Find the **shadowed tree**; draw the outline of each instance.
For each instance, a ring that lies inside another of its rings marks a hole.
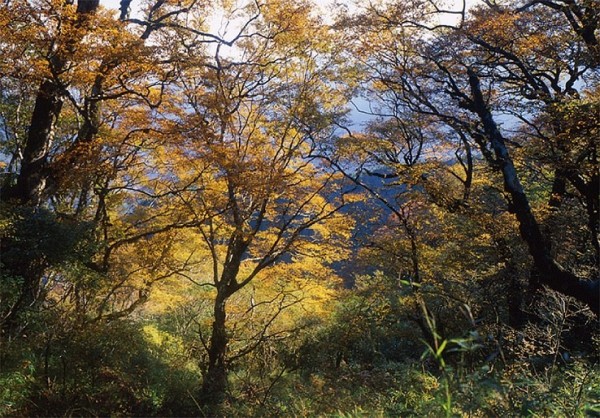
[[[460,18],[456,26],[437,24],[430,18],[441,12],[429,1],[430,8],[398,4],[365,6],[364,12],[346,18],[344,22],[351,29],[357,54],[372,81],[371,91],[394,100],[396,112],[432,118],[447,129],[464,135],[465,143],[477,146],[481,156],[502,176],[507,209],[517,219],[521,238],[527,246],[537,273],[531,279],[587,304],[594,313],[600,313],[598,269],[591,263],[583,274],[576,273],[558,263],[554,254],[568,243],[552,243],[543,231],[523,181],[525,167],[520,167],[515,161],[515,146],[522,146],[521,130],[535,129],[550,142],[564,135],[569,121],[554,120],[549,129],[534,118],[555,112],[554,108],[578,101],[582,104],[594,99],[596,70],[589,65],[584,41],[569,21],[560,18],[565,10],[543,7],[534,11],[493,3],[471,10],[469,17],[462,10],[454,13]],[[579,195],[590,220],[583,223],[590,229],[588,245],[592,250],[597,247],[597,193],[593,193],[598,178],[597,141],[590,139],[581,155],[586,162],[585,168],[565,170],[565,166],[575,167],[567,161],[574,152],[564,150],[554,154],[561,162],[555,162],[555,176],[562,177]],[[592,1],[589,5],[588,16],[594,21],[595,7]],[[510,129],[497,122],[510,116]],[[562,145],[568,149],[571,145],[562,140]],[[593,84],[584,88],[584,81]]]

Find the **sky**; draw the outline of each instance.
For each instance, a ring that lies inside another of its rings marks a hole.
[[[105,7],[118,8],[119,6],[120,0],[101,0],[100,3],[101,4]],[[134,0],[131,2],[135,3],[138,2],[139,4],[139,1]]]
[[[440,4],[448,4],[450,9],[460,9],[462,4],[462,0],[450,0],[442,1],[444,0],[437,2]],[[100,4],[107,8],[111,8],[118,9],[119,7],[120,0],[100,0]],[[324,6],[333,2],[332,0],[315,0],[315,3]],[[478,0],[466,0],[467,8],[478,2]],[[138,6],[141,0],[132,0],[132,8],[135,9],[137,4]]]
[[[368,111],[368,105],[361,100],[357,98],[354,104],[357,107],[351,112],[353,123],[359,125],[369,121],[372,117],[357,110]],[[444,5],[446,9],[455,10],[461,10],[462,6],[462,0],[439,0],[436,4]],[[100,4],[104,7],[108,8],[119,9],[120,0],[100,0]],[[316,4],[326,9],[328,5],[332,4],[335,0],[314,0]],[[451,24],[455,22],[456,16],[448,15],[444,18],[442,18],[442,22],[446,24]],[[134,15],[137,7],[139,7],[141,0],[132,0],[131,8]],[[467,9],[481,0],[466,0]],[[219,22],[215,24],[219,27]],[[221,19],[215,19],[218,21]]]
[[[120,0],[101,0],[100,3],[102,5],[107,8],[113,8],[118,9],[119,7]]]

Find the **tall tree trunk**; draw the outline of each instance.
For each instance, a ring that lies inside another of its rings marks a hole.
[[[43,80],[38,91],[26,142],[23,153],[23,158],[21,164],[21,169],[17,178],[16,187],[6,191],[5,198],[16,198],[22,204],[39,205],[42,193],[46,185],[48,157],[53,137],[55,124],[61,112],[63,101],[60,87],[52,80]]]
[[[63,87],[56,80],[49,78],[42,81],[37,94],[21,163],[21,169],[18,175],[16,185],[12,187],[3,187],[3,199],[17,199],[21,205],[38,206],[42,201],[49,174],[48,159],[50,150],[54,136],[55,125],[61,113],[63,102]],[[79,39],[70,39],[65,46],[64,53],[56,56],[50,62],[52,73],[59,74],[64,70]],[[76,27],[82,23],[86,14],[94,13],[99,6],[99,0],[78,0]]]
[[[521,184],[511,156],[491,112],[486,103],[482,93],[479,78],[473,70],[469,67],[468,74],[472,97],[469,109],[476,113],[480,119],[487,137],[490,142],[504,179],[504,187],[511,197],[510,208],[517,218],[519,225],[520,234],[527,245],[535,266],[540,271],[540,282],[552,289],[586,303],[596,315],[600,317],[600,279],[593,280],[585,280],[564,269],[552,258],[550,250],[532,211],[527,197]]]
[[[226,309],[227,293],[224,289],[218,291],[214,304],[214,315],[211,335],[208,350],[208,366],[207,371],[204,377],[202,388],[202,400],[207,405],[217,405],[223,400],[227,387],[227,378],[226,357],[229,340],[228,339],[226,327]]]
[[[208,347],[208,366],[203,381],[201,392],[202,401],[210,408],[218,406],[224,399],[227,388],[227,353],[229,341],[226,326],[226,305],[228,298],[242,287],[236,281],[238,275],[242,258],[250,242],[242,237],[240,227],[230,242],[226,258],[220,278],[215,275],[215,282],[217,293],[213,308],[213,325]],[[242,221],[238,218],[238,224],[242,225]]]

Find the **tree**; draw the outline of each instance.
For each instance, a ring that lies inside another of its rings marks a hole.
[[[525,1],[517,10],[522,11],[543,7],[552,9],[562,14],[574,32],[578,35],[588,48],[591,64],[597,67],[600,63],[600,53],[598,37],[596,33],[598,30],[600,19],[600,10],[595,2],[590,0],[576,1],[543,1],[535,0],[533,1]]]
[[[574,100],[587,100],[585,91],[578,92],[580,99],[575,99],[577,82],[583,79],[594,81],[595,70],[588,66],[578,33],[569,32],[569,24],[561,20],[552,9],[539,10],[535,13],[512,9],[508,5],[490,4],[471,11],[472,17],[467,17],[464,11],[456,12],[462,19],[457,26],[435,25],[429,17],[441,11],[430,1],[430,9],[395,5],[370,6],[361,14],[345,20],[353,28],[357,51],[372,82],[370,90],[392,102],[395,115],[417,115],[435,120],[440,126],[440,139],[459,137],[466,152],[474,144],[488,164],[502,174],[504,193],[508,203],[507,210],[515,215],[519,225],[520,236],[528,248],[539,277],[539,282],[585,303],[597,314],[599,307],[597,269],[588,279],[587,272],[579,275],[561,266],[554,257],[550,242],[544,234],[522,181],[523,175],[511,147],[520,144],[520,136],[510,133],[515,130],[540,127],[533,121],[536,115],[547,114],[553,106]],[[588,173],[570,172],[571,184],[580,183],[579,193],[592,213],[597,205],[589,192],[594,188],[598,164],[594,149],[597,145],[587,143],[584,154],[591,164]],[[554,123],[551,132],[537,131],[547,137],[560,137],[565,128]],[[511,115],[511,128],[502,127],[497,121],[500,115]],[[587,222],[591,246],[596,240],[595,221]],[[556,25],[562,25],[563,31],[556,31]],[[405,119],[405,124],[410,126],[412,119]],[[566,152],[559,158],[569,158]],[[529,112],[522,112],[526,105]],[[460,158],[463,167],[468,168]]]
[[[142,162],[160,146],[162,140],[154,117],[168,83],[172,81],[178,58],[172,44],[157,34],[167,23],[175,27],[188,8],[159,1],[151,5],[148,18],[126,23],[116,19],[112,12],[98,7],[98,2],[79,2],[76,7],[68,2],[5,2],[1,7],[2,51],[14,59],[13,65],[2,64],[2,150],[9,158],[2,181],[2,251],[3,299],[1,320],[4,338],[10,339],[19,335],[30,322],[26,318],[29,312],[36,313],[44,304],[76,311],[71,317],[86,322],[123,318],[146,301],[153,283],[180,271],[192,261],[184,257],[180,259],[170,250],[177,231],[202,221],[184,216],[172,216],[179,208],[172,204],[171,196],[179,192],[176,185],[152,180],[158,167],[148,167]],[[132,258],[133,243],[140,245]]]
[[[152,246],[152,237],[162,244],[161,236],[196,221],[167,215],[169,194],[163,195],[165,183],[151,185],[152,169],[141,166],[141,161],[160,144],[160,135],[152,135],[157,129],[153,113],[160,104],[166,85],[172,80],[178,52],[157,33],[168,25],[176,26],[188,8],[159,1],[150,4],[147,18],[129,21],[117,20],[112,12],[98,7],[98,1],[55,2],[7,2],[2,5],[2,51],[14,59],[14,65],[2,65],[4,121],[3,149],[10,157],[2,183],[2,198],[7,238],[2,243],[3,254],[10,254],[22,248],[17,231],[11,231],[14,220],[23,217],[34,220],[39,212],[45,220],[51,219],[56,229],[87,230],[86,235],[93,235],[92,250],[81,252],[80,260],[90,275],[102,275],[109,284],[104,289],[111,295],[126,282],[131,273],[113,267],[120,264],[118,253],[137,241]],[[61,261],[44,253],[28,259],[4,257],[4,273],[19,280],[19,296],[3,310],[4,325],[13,324],[22,311],[39,308],[53,283],[45,278]],[[146,299],[151,279],[134,290],[140,295],[122,314],[129,313]],[[103,317],[109,296],[103,294],[100,298],[99,317]],[[79,253],[76,241],[68,252]],[[133,215],[133,205],[141,206]]]
[[[173,145],[167,148],[173,162],[172,175],[182,184],[190,184],[195,193],[179,196],[187,210],[202,221],[194,229],[204,242],[202,251],[207,251],[211,267],[209,279],[193,277],[194,281],[212,287],[215,291],[211,332],[204,342],[208,358],[201,396],[207,404],[220,403],[227,388],[227,371],[230,363],[256,347],[265,337],[260,335],[248,348],[234,355],[228,353],[231,338],[227,318],[228,300],[276,265],[321,258],[326,262],[342,257],[344,252],[333,252],[330,246],[344,238],[347,225],[337,213],[344,202],[337,175],[310,155],[314,144],[331,134],[333,121],[343,113],[344,91],[337,92],[333,84],[337,81],[332,43],[326,30],[311,13],[310,3],[278,2],[263,4],[248,3],[233,11],[228,19],[240,21],[240,28],[229,41],[220,42],[211,52],[200,45],[190,47],[187,52],[186,66],[182,66],[180,84],[174,91],[183,101],[174,103],[176,122],[173,126]],[[194,27],[187,27],[191,34],[196,33]],[[207,63],[207,53],[214,55]]]

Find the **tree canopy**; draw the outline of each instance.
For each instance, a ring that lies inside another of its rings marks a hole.
[[[600,28],[600,7],[595,0],[442,2],[386,0],[321,4],[311,1],[122,0],[114,10],[97,0],[0,0],[0,332],[0,415],[279,416],[337,414],[389,416],[524,415],[588,416],[598,413],[600,381],[596,378],[600,305]]]

